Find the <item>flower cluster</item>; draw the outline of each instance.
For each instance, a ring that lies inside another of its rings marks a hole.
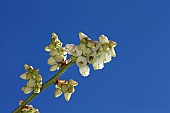
[[[95,70],[102,69],[104,67],[104,63],[106,63],[110,62],[112,57],[116,57],[116,53],[115,52],[114,47],[116,47],[116,42],[110,40],[109,41],[107,37],[103,35],[99,36],[99,41],[94,41],[89,38],[88,37],[88,36],[81,32],[79,32],[80,44],[78,45],[71,44],[67,44],[65,47],[67,53],[75,57],[77,57],[76,63],[79,68],[79,70],[83,77],[84,76],[88,76],[90,73],[90,69],[88,65],[88,64],[92,64],[94,69]]]
[[[61,68],[61,64],[65,61],[67,56],[66,54],[67,54],[65,50],[65,47],[62,47],[62,43],[58,38],[58,36],[54,33],[52,33],[52,36],[50,44],[47,46],[45,48],[46,51],[50,52],[50,58],[48,60],[48,64],[51,65],[50,71],[54,71],[59,69],[60,66]]]
[[[79,84],[77,82],[71,79],[69,81],[63,80],[57,80],[56,86],[55,84],[56,89],[54,94],[56,98],[60,96],[63,92],[64,94],[65,100],[68,101],[69,101],[72,93],[74,93],[74,90],[75,92],[74,86],[77,86]]]
[[[38,69],[34,69],[33,67],[26,64],[24,66],[26,71],[28,72],[23,73],[25,74],[20,75],[20,79],[21,78],[25,80],[28,80],[27,84],[25,85],[27,86],[22,87],[22,92],[23,90],[25,94],[27,94],[33,91],[35,92],[33,93],[39,93],[42,86],[42,77],[39,73],[39,70]]]
[[[38,109],[32,107],[34,106],[30,105],[26,105],[26,106],[22,108],[20,112],[23,113],[40,113]],[[22,99],[19,103],[21,105],[23,103]]]

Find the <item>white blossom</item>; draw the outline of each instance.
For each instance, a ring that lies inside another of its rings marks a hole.
[[[72,50],[75,45],[73,44],[66,44],[65,48],[67,53],[71,55],[72,54]]]
[[[78,67],[82,67],[86,65],[87,65],[87,58],[83,56],[79,56],[76,61],[76,63]]]
[[[52,56],[59,55],[59,53],[58,49],[53,49],[55,50],[50,51],[50,55]]]
[[[99,58],[97,58],[96,62],[92,64],[95,71],[96,70],[101,69],[105,66],[104,65],[103,61]]]
[[[102,34],[99,38],[99,42],[102,44],[109,43],[109,41],[107,37],[103,35]]]
[[[57,55],[53,58],[58,62],[62,62],[64,59],[65,61],[65,59],[64,55]]]
[[[91,55],[87,55],[88,64],[89,63],[91,64],[95,62],[97,58],[95,54],[93,53],[89,54]]]
[[[92,50],[89,48],[87,48],[83,50],[83,55],[86,56],[92,53]]]
[[[81,74],[81,75],[85,77],[89,75],[90,73],[90,67],[89,69],[88,65],[86,65],[82,67],[79,67],[79,71]]]
[[[72,50],[72,55],[77,57],[82,55],[82,50],[80,50],[79,51],[78,46],[74,46]]]
[[[104,52],[100,55],[100,59],[105,63],[107,63],[111,61],[111,54],[110,56],[109,52]]]

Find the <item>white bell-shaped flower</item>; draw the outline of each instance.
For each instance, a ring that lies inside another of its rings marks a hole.
[[[80,50],[79,51],[78,46],[74,46],[72,50],[72,55],[77,57],[82,55],[82,50]]]
[[[90,67],[89,69],[88,65],[86,65],[82,67],[79,67],[79,71],[81,74],[81,75],[85,77],[89,75],[90,73]]]
[[[99,42],[102,44],[109,43],[109,42],[108,38],[104,35],[101,35],[99,38]]]
[[[92,53],[92,50],[89,48],[87,48],[83,50],[83,55],[86,56]]]
[[[50,71],[54,71],[59,69],[59,64],[58,63],[50,67]]]
[[[71,55],[72,54],[72,50],[75,45],[73,44],[66,44],[65,48],[67,53]]]
[[[95,54],[93,53],[89,54],[91,55],[87,55],[87,59],[88,63],[92,64],[93,63],[95,62],[97,58]]]
[[[105,66],[104,65],[103,61],[99,58],[97,58],[96,62],[92,64],[95,71],[96,70],[101,69]]]
[[[100,55],[100,59],[105,63],[107,63],[111,61],[111,54],[110,56],[109,52],[104,52]]]
[[[78,67],[82,67],[86,65],[87,65],[87,58],[83,56],[79,56],[76,61],[76,63]]]

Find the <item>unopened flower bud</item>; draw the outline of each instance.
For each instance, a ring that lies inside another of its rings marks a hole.
[[[47,62],[49,65],[53,65],[56,64],[56,60],[52,57],[50,57]]]
[[[46,50],[44,51],[50,52],[52,50],[48,47],[50,46],[46,46],[44,49]]]
[[[40,93],[40,91],[41,91],[39,87],[34,89],[34,93]]]
[[[87,38],[88,36],[81,32],[79,32],[79,37],[81,41],[83,38]]]
[[[79,71],[81,74],[81,75],[85,77],[89,75],[90,73],[90,67],[89,69],[88,65],[86,65],[82,67],[79,67]]]
[[[56,88],[55,92],[54,93],[54,94],[56,98],[60,96],[62,93],[61,89],[60,88]]]
[[[76,61],[77,66],[80,67],[87,65],[87,58],[83,56],[79,56]]]
[[[62,62],[64,59],[65,61],[65,59],[64,55],[58,55],[53,58],[58,62]]]
[[[66,92],[68,89],[68,84],[62,84],[61,87],[62,92]]]
[[[66,92],[65,91],[64,96],[66,101],[69,101],[72,93]]]
[[[24,66],[25,70],[31,69],[30,68],[30,66],[26,64],[24,64]]]
[[[69,81],[69,85],[76,86],[79,84],[75,81],[71,79]]]
[[[33,69],[32,73],[35,75],[38,75],[39,71],[38,69]]]
[[[54,65],[50,67],[50,71],[54,71],[59,69],[59,65],[57,64]]]
[[[50,54],[52,56],[60,55],[59,54],[59,53],[58,49],[55,49],[51,51]]]
[[[56,35],[53,31],[52,36],[52,38],[54,38],[58,40],[58,35]]]
[[[109,41],[109,46],[114,47],[116,47],[117,43],[113,41]]]
[[[28,87],[24,87],[23,86],[22,91],[24,91],[24,94],[28,94],[28,93],[32,92],[33,88]]]
[[[21,75],[20,74],[20,78],[27,80],[27,78],[28,72],[24,73]]]
[[[35,86],[36,82],[35,80],[30,79],[27,83],[28,88],[29,87],[31,87]]]
[[[109,41],[107,37],[103,35],[102,34],[99,38],[99,42],[102,44],[109,43]]]

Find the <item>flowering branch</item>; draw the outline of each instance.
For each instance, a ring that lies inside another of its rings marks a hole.
[[[78,85],[78,83],[72,79],[68,81],[64,80],[58,80],[59,76],[62,74],[74,63],[79,67],[79,71],[81,75],[85,77],[89,75],[90,74],[90,70],[89,65],[91,64],[95,70],[103,69],[104,68],[104,64],[110,62],[112,59],[112,57],[116,57],[116,54],[114,48],[115,48],[117,44],[113,41],[108,39],[105,35],[100,35],[99,37],[99,41],[94,41],[88,37],[88,36],[81,32],[79,32],[80,45],[68,44],[66,44],[64,48],[62,45],[63,45],[56,34],[52,32],[52,36],[51,41],[45,48],[46,51],[50,53],[50,56],[47,62],[51,67],[50,66],[50,71],[54,71],[59,70],[57,74],[45,83],[42,86],[42,77],[39,73],[39,69],[35,69],[31,66],[25,64],[24,66],[26,70],[26,72],[19,77],[25,80],[28,80],[26,86],[22,87],[22,91],[26,94],[33,92],[24,102],[20,102],[20,106],[13,111],[13,113],[39,113],[38,109],[32,107],[34,106],[30,105],[26,105],[31,101],[40,93],[46,88],[54,83],[56,88],[54,95],[56,98],[60,96],[63,92],[66,101],[69,101],[71,96],[75,91],[74,87]],[[71,59],[67,59],[67,54],[71,55]]]
[[[42,87],[41,92],[48,87],[54,83],[55,83],[55,82],[58,78],[60,76],[75,62],[73,61],[71,61],[71,62],[61,67],[61,68],[56,75],[49,80],[45,83],[44,84]],[[26,105],[34,99],[39,93],[32,93],[24,102],[13,111],[13,113],[20,113],[20,110]]]

